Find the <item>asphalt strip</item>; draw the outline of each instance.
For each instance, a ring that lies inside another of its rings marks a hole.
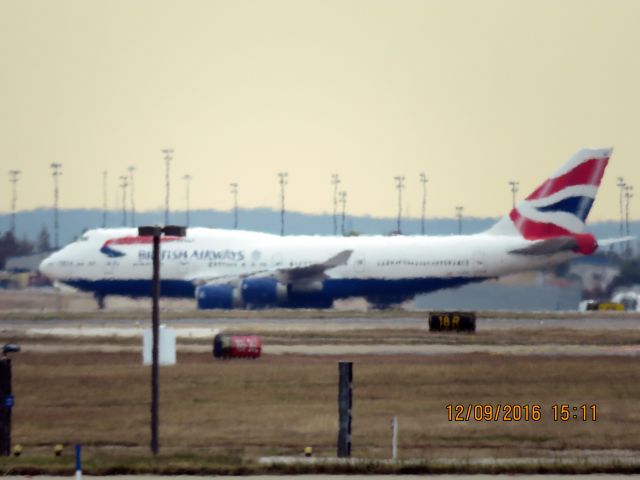
[[[425,355],[475,354],[479,353],[499,355],[540,356],[640,356],[640,345],[626,346],[570,345],[549,344],[535,345],[454,345],[440,344],[418,345],[380,345],[370,344],[336,345],[327,344],[323,345],[263,345],[263,355],[283,355],[287,354],[317,356],[344,355]],[[23,343],[23,352],[55,353],[142,353],[142,346],[103,344],[63,344]],[[182,345],[177,343],[177,351],[184,353],[211,353],[211,346],[205,345]]]

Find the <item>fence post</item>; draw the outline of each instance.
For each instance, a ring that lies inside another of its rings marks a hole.
[[[337,447],[337,456],[342,458],[351,456],[352,411],[352,394],[353,366],[353,362],[339,362],[339,392],[338,396],[339,414],[339,427]]]

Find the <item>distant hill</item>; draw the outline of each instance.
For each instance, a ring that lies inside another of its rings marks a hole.
[[[59,211],[60,244],[64,246],[87,229],[102,227],[102,209],[69,209]],[[285,214],[285,233],[289,235],[331,235],[333,231],[333,216],[329,214],[308,214],[292,211]],[[53,243],[53,210],[48,208],[17,212],[16,223],[17,236],[35,240],[43,226],[49,230]],[[267,208],[239,209],[239,229],[276,233],[280,232],[280,212]],[[368,235],[379,234],[388,234],[396,229],[396,218],[390,218],[366,216],[349,216],[346,222],[346,230]],[[190,213],[191,225],[227,229],[233,227],[233,212],[208,209],[206,210],[195,210]],[[456,234],[458,230],[457,218],[427,218],[426,223],[426,233],[432,235],[445,235]],[[467,217],[463,219],[463,233],[478,233],[490,227],[498,219]],[[610,221],[590,224],[589,230],[601,238],[619,236],[619,223]],[[136,221],[138,225],[163,223],[164,211],[146,211],[136,213]],[[404,234],[414,235],[420,233],[420,219],[402,219],[402,229]],[[122,225],[122,212],[110,211],[107,216],[107,227],[117,227]],[[185,211],[171,212],[170,221],[175,224],[185,224]],[[0,218],[0,233],[10,229],[10,214],[2,214]],[[640,222],[632,222],[631,227],[632,233],[639,230]]]

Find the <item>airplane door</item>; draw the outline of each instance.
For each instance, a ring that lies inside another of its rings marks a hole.
[[[185,276],[188,274],[189,270],[189,261],[187,260],[180,260],[178,264],[178,272],[181,277]]]
[[[117,266],[118,262],[114,260],[108,259],[107,259],[104,265],[103,272],[105,278],[112,278],[114,277],[115,267]]]
[[[480,250],[472,252],[471,263],[472,271],[476,273],[486,273],[487,269],[487,265],[485,252]]]
[[[281,268],[283,265],[283,259],[281,253],[277,253],[272,255],[271,260],[271,264],[272,268]]]
[[[354,255],[354,261],[355,271],[358,273],[364,273],[366,269],[366,264],[365,257],[363,253],[358,253]]]

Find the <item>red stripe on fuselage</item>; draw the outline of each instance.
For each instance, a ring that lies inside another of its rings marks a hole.
[[[105,242],[104,246],[117,245],[125,245],[146,244],[150,244],[154,241],[152,236],[129,236],[119,238],[111,239]],[[161,243],[169,242],[174,241],[179,239],[181,237],[171,236],[162,236],[160,239]]]
[[[584,185],[599,186],[609,159],[608,157],[603,159],[590,159],[578,165],[568,172],[556,178],[551,178],[547,180],[531,194],[525,199],[529,200],[533,200],[547,197],[567,187],[579,185]]]

